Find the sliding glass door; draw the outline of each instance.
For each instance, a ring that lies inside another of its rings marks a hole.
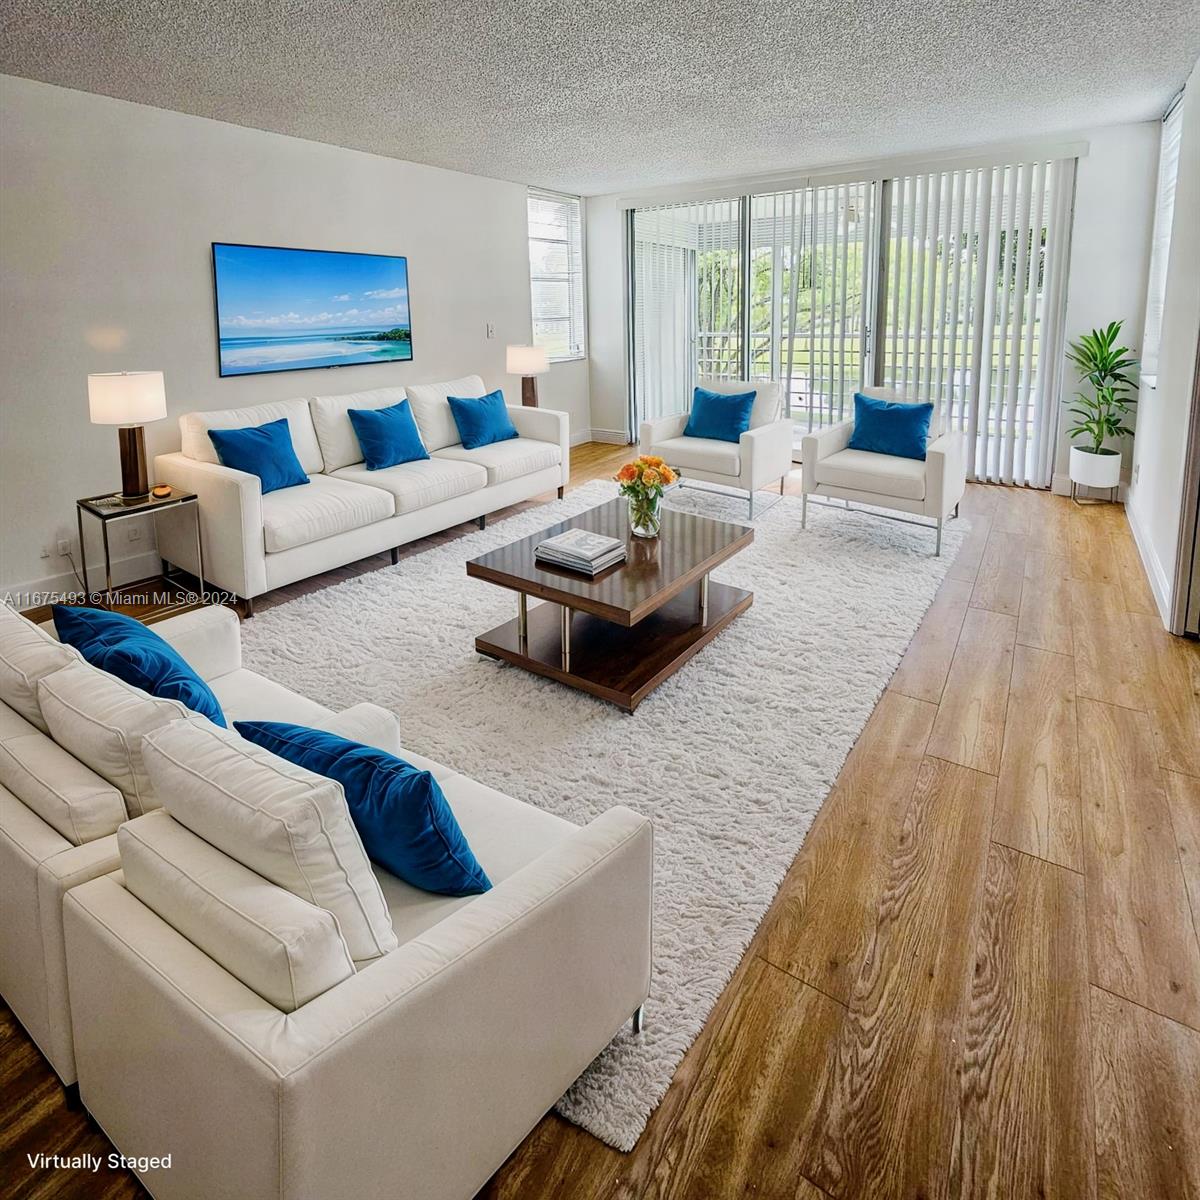
[[[853,393],[867,385],[891,387],[908,399],[934,402],[941,425],[967,433],[972,477],[1046,487],[1050,482],[1062,364],[1062,324],[1075,161],[1068,159],[817,185],[774,193],[634,210],[631,215],[632,375],[636,419],[684,410],[698,378],[780,379],[797,435],[851,416]]]

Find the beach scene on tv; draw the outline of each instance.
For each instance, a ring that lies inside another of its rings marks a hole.
[[[412,346],[406,257],[213,243],[219,348],[220,374],[226,376],[412,359]]]

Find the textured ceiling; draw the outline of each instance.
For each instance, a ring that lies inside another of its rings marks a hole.
[[[412,3],[381,0],[186,0],[3,0],[0,70],[68,87],[438,166],[589,194],[955,147],[1156,117],[1200,55],[1200,6],[1193,0],[1118,3],[1113,0],[844,0],[702,0]]]

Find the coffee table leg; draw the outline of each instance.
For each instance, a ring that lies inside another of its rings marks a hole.
[[[528,645],[528,621],[527,598],[526,593],[518,593],[518,630],[519,648],[523,653],[527,653]]]
[[[571,610],[565,606],[561,606],[561,646],[562,668],[564,672],[570,672],[571,632]]]
[[[700,622],[702,626],[707,625],[708,621],[709,597],[709,575],[704,575],[701,580],[700,587]]]

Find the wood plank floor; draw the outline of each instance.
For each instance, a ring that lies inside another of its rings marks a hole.
[[[1200,1195],[1200,692],[1200,646],[1163,634],[1120,507],[1076,505],[1044,493],[972,485],[962,507],[972,529],[921,629],[853,751],[748,952],[633,1153],[622,1155],[551,1114],[545,1118],[479,1195],[487,1200],[709,1200],[749,1196],[798,1200],[966,1197],[1152,1200]],[[140,1196],[133,1177],[118,1172],[35,1190],[18,1182],[27,1150],[107,1150],[99,1130],[65,1107],[48,1069],[5,1009],[0,1008],[0,1196]],[[590,443],[573,451],[572,485],[610,474],[628,450]],[[260,608],[387,563],[385,554],[261,600]],[[473,528],[466,525],[406,549],[410,554]]]

